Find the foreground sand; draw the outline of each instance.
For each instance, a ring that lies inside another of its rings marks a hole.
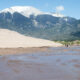
[[[5,29],[0,29],[0,48],[17,48],[21,47],[25,48],[32,47],[42,47],[46,46],[51,47],[57,47],[62,46],[62,44],[51,41],[42,39],[34,38],[26,36],[25,36],[14,31],[9,30]]]

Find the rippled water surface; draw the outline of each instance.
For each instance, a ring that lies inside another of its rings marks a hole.
[[[72,47],[66,48],[67,47],[53,48],[49,48],[50,51],[46,52],[40,52],[28,54],[15,55],[1,56],[0,59],[0,80],[80,80],[80,46],[74,46],[76,47]]]

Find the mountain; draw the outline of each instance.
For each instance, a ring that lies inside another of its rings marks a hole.
[[[65,16],[61,14],[57,13],[55,13],[43,12],[33,7],[29,6],[17,6],[9,8],[8,8],[1,11],[0,12],[0,28],[13,30],[18,32],[27,36],[32,36],[34,37],[47,39],[52,40],[73,40],[80,39],[80,20],[78,20],[74,18]]]
[[[24,7],[20,6],[13,6],[15,7],[7,8],[1,11],[1,13],[5,13],[10,12],[8,13],[14,14],[16,12],[21,14],[26,17],[30,17],[30,15],[35,15],[36,16],[40,14],[42,14],[42,12],[35,8],[30,6],[22,6]]]
[[[31,6],[15,6],[13,7],[7,8],[1,11],[0,12],[1,13],[8,13],[8,12],[12,14],[14,14],[16,12],[21,14],[26,17],[30,17],[32,15],[36,16],[39,15],[43,14],[47,14],[58,17],[63,17],[64,15],[57,13],[58,14],[54,13],[51,13],[47,12],[49,13],[43,12]]]
[[[57,47],[62,46],[62,44],[51,41],[42,39],[34,38],[26,36],[25,36],[14,31],[13,31],[6,29],[0,29],[0,48],[13,48],[26,47],[24,48],[29,47],[48,47],[46,46],[51,47]]]

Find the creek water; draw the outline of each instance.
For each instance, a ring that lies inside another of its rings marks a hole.
[[[0,80],[80,80],[80,46],[74,46],[72,47],[67,47],[69,48],[63,47],[53,48],[49,48],[49,51],[47,52],[37,52],[28,54],[28,53],[18,55],[14,55],[0,56]]]

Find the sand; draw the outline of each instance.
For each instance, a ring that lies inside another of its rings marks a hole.
[[[49,52],[50,51],[48,47],[40,47],[36,48],[0,48],[0,54],[1,56],[8,55],[12,55],[23,54],[27,53],[26,54],[30,53],[28,54],[32,53],[41,52]]]
[[[42,47],[46,46],[51,47],[57,47],[62,46],[62,44],[51,41],[42,39],[34,38],[27,36],[25,36],[17,32],[6,29],[0,29],[0,48],[22,48],[20,47],[24,48],[35,47]]]

